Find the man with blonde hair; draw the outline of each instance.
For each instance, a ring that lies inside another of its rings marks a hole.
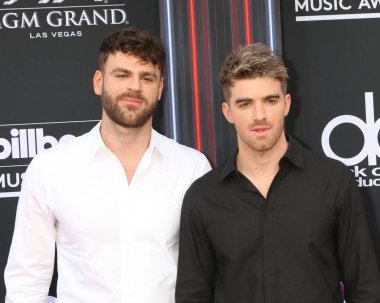
[[[378,265],[371,241],[361,199],[354,179],[348,168],[335,160],[327,159],[304,148],[284,132],[284,120],[290,111],[291,98],[287,91],[288,72],[282,60],[263,44],[254,44],[242,48],[228,56],[221,70],[220,79],[225,99],[222,108],[225,119],[237,128],[238,150],[226,163],[194,182],[185,195],[182,209],[180,233],[180,246],[176,294],[176,303],[335,303],[342,302],[340,282],[345,283],[345,299],[351,303],[380,303],[380,281]]]

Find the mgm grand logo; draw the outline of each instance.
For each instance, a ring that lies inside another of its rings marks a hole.
[[[19,0],[9,0],[4,2],[4,5],[11,5],[17,2]],[[38,3],[39,4],[46,4],[50,2],[49,0],[39,0]],[[64,2],[64,0],[53,0],[52,3],[60,3]],[[100,2],[104,0],[102,0],[93,0],[96,2]]]
[[[82,30],[87,27],[129,24],[125,7],[125,3],[110,4],[108,0],[91,0],[89,5],[77,5],[69,5],[67,0],[39,0],[37,7],[15,7],[17,0],[8,0],[2,3],[4,8],[0,10],[0,33],[9,30],[29,30],[29,38],[48,38],[71,37],[79,37],[83,36]],[[40,5],[51,2],[57,4],[65,2],[65,6],[56,6],[52,7]]]

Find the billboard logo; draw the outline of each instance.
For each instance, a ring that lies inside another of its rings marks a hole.
[[[375,121],[374,105],[373,92],[365,92],[365,107],[366,121],[363,120],[353,115],[342,115],[334,118],[326,125],[322,133],[321,143],[325,154],[329,157],[343,162],[345,165],[353,167],[352,171],[353,171],[358,182],[359,186],[380,186],[380,179],[367,178],[372,176],[376,177],[380,177],[380,167],[372,167],[377,165],[377,157],[380,157],[380,147],[378,139],[380,128],[380,119]],[[345,124],[352,124],[360,130],[364,139],[363,148],[354,156],[349,158],[345,158],[338,155],[332,150],[330,143],[330,137],[335,128]],[[368,167],[360,168],[358,165],[367,158]]]
[[[366,121],[352,115],[344,115],[336,117],[329,122],[324,129],[322,135],[322,146],[326,155],[331,158],[339,160],[349,166],[358,164],[368,157],[368,165],[373,166],[377,164],[377,157],[380,157],[380,148],[378,140],[378,136],[380,129],[380,118],[376,122],[374,119],[374,111],[373,92],[366,92],[365,95]],[[355,156],[351,158],[344,158],[335,154],[330,145],[330,136],[332,132],[337,126],[346,123],[354,124],[362,132],[364,139],[364,144],[362,150]]]
[[[99,120],[89,120],[87,121],[78,121],[56,122],[25,124],[0,125],[0,198],[13,197],[17,197],[21,188],[22,179],[26,169],[33,157],[40,152],[61,143],[67,142],[84,133],[91,129]]]
[[[32,158],[41,151],[54,146],[60,143],[66,142],[72,140],[75,136],[68,134],[63,136],[59,139],[57,139],[52,136],[44,136],[44,128],[34,128],[22,129],[12,128],[10,132],[11,139],[0,138],[0,149],[3,149],[0,152],[0,160],[6,159],[10,157],[13,159],[28,158]]]

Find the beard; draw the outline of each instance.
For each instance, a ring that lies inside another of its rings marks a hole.
[[[158,104],[158,100],[154,102],[150,103],[139,93],[133,92],[126,93],[118,95],[113,97],[109,94],[104,89],[101,95],[102,105],[104,110],[110,119],[117,124],[123,127],[128,128],[137,128],[141,127],[147,123],[147,122],[152,116]],[[137,108],[132,105],[128,105],[124,107],[121,107],[118,101],[123,98],[136,98],[141,100],[146,106],[141,109]]]

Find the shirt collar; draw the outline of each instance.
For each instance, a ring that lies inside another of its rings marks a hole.
[[[93,130],[90,130],[89,135],[90,139],[88,153],[89,151],[89,156],[95,156],[98,151],[102,149],[106,149],[106,147],[101,137],[100,130],[101,122],[100,122],[91,129]]]
[[[91,131],[90,129],[90,134],[91,140],[89,146],[89,152],[90,156],[95,156],[97,152],[101,150],[108,149],[105,145],[100,133],[100,129],[101,123],[100,121]],[[162,149],[160,142],[160,136],[161,136],[158,132],[153,129],[152,128],[151,136],[149,144],[147,151],[147,153],[151,155],[155,152],[157,151],[158,155],[163,155],[164,151]]]
[[[300,143],[292,137],[291,136],[287,136],[288,141],[289,143],[288,148],[283,158],[284,159],[286,159],[291,162],[294,166],[301,168],[305,167],[304,166],[304,149]]]
[[[157,130],[152,129],[151,137],[149,147],[147,148],[152,148],[152,153],[153,151],[156,153],[161,156],[164,156],[165,154],[164,150],[163,149],[162,138],[160,138],[164,135],[162,135],[156,131]]]
[[[287,136],[288,143],[288,147],[286,152],[284,156],[280,160],[280,165],[287,161],[293,165],[300,168],[304,167],[304,158],[303,153],[304,153],[302,145],[291,136]],[[236,158],[238,153],[238,149],[225,163],[222,169],[219,181],[220,182],[225,179],[229,175],[237,171],[236,162]]]

